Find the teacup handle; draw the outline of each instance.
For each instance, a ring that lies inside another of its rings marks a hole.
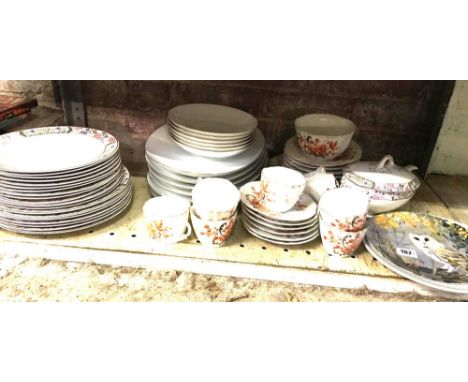
[[[190,236],[192,232],[192,228],[189,222],[187,222],[186,229],[186,233],[182,236],[181,237],[179,240],[181,241],[186,239]]]

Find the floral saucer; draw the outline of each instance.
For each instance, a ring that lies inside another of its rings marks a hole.
[[[299,198],[299,199],[292,209],[285,212],[274,212],[267,209],[263,203],[263,196],[260,185],[260,181],[253,182],[250,182],[241,187],[240,191],[242,204],[266,217],[271,219],[292,222],[307,220],[313,218],[317,213],[317,206],[314,200],[304,192]]]

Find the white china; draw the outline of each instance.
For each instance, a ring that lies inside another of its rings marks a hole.
[[[357,231],[363,229],[365,224],[369,207],[369,198],[364,194],[356,190],[348,188],[337,188],[325,192],[321,197],[318,206],[320,217],[328,224],[339,229],[346,231]]]
[[[251,209],[257,212],[263,216],[270,219],[283,221],[286,222],[298,222],[307,221],[313,218],[317,212],[317,206],[313,199],[305,193],[302,193],[293,208],[285,212],[274,212],[265,208],[263,204],[264,197],[261,192],[260,181],[256,181],[254,182],[250,182],[241,187],[240,191],[241,195],[241,200],[243,207]]]
[[[172,196],[161,196],[150,199],[146,201],[143,207],[143,214],[146,221],[148,231],[151,237],[159,242],[171,244],[186,239],[191,233],[191,228],[188,222],[190,203],[183,199]]]
[[[255,137],[251,146],[241,153],[237,155],[226,158],[209,158],[192,154],[180,147],[170,136],[168,132],[168,125],[163,125],[154,132],[148,139],[146,143],[146,152],[149,158],[168,167],[183,173],[190,174],[198,174],[206,176],[222,176],[242,169],[258,159],[264,151],[265,145],[265,140],[263,135],[258,128],[255,131]]]
[[[295,120],[295,125],[299,146],[306,155],[310,155],[316,157],[328,159],[334,159],[345,151],[349,145],[356,128],[355,124],[349,120],[335,115],[325,114],[309,114],[304,116],[300,117]]]
[[[225,244],[231,235],[232,234],[237,217],[237,212],[235,211],[231,215],[224,218],[214,219],[208,219],[200,217],[197,210],[194,205],[190,210],[191,219],[194,231],[201,244],[208,247],[219,247]]]
[[[300,236],[309,233],[316,232],[318,228],[318,217],[314,219],[311,223],[305,224],[301,226],[296,227],[278,226],[273,223],[268,221],[265,219],[260,219],[249,210],[244,208],[243,215],[248,219],[252,226],[262,229],[267,232],[281,235],[283,234],[292,235],[296,235]]]
[[[341,230],[327,223],[320,217],[320,232],[323,245],[328,254],[333,254],[347,257],[352,255],[360,245],[365,235],[366,229],[351,232]]]
[[[186,104],[173,107],[168,113],[168,119],[177,125],[200,132],[209,134],[230,135],[243,135],[251,133],[257,126],[257,120],[251,115],[241,110],[226,106],[210,104]]]
[[[230,181],[222,178],[200,178],[192,191],[192,202],[197,214],[202,220],[211,219],[224,219],[232,216],[235,211],[240,200],[240,192]]]
[[[316,171],[306,174],[305,173],[306,183],[306,190],[314,199],[317,203],[319,201],[322,194],[337,187],[337,181],[333,173],[327,173],[324,167],[319,167]]]
[[[115,217],[124,211],[132,201],[132,184],[128,170],[123,167],[118,150],[119,145],[114,136],[100,130],[78,127],[60,126],[30,129],[7,134],[0,136],[0,227],[17,233],[50,235],[76,231],[95,226]]]
[[[265,167],[261,173],[261,181],[260,186],[263,199],[263,207],[275,212],[284,212],[290,210],[296,203],[303,192],[305,187],[306,181],[302,174],[294,170],[281,166]]]
[[[25,173],[56,173],[62,171],[88,167],[102,162],[117,152],[118,148],[118,142],[115,137],[106,132],[99,130],[79,127],[61,126],[45,127],[19,131],[0,135],[0,170],[4,172]]]
[[[399,167],[395,164],[391,155],[385,155],[380,162],[359,162],[348,166],[345,170],[340,187],[352,188],[360,191],[366,194],[370,199],[370,204],[369,213],[374,214],[391,211],[400,207],[409,201],[414,195],[420,185],[419,178],[411,172],[418,168],[414,166]]]

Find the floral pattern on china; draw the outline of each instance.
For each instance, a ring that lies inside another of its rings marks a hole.
[[[297,141],[300,148],[305,152],[316,157],[327,158],[337,153],[338,148],[338,144],[336,140],[332,140],[328,139],[323,141],[318,138],[313,138],[309,136],[305,137],[303,135],[299,135]]]
[[[211,239],[211,244],[216,245],[221,245],[225,243],[225,242],[230,236],[233,230],[236,219],[236,214],[225,223],[223,223],[219,228],[214,225],[205,224],[203,228],[205,229],[200,232],[200,235],[202,235],[207,237]]]
[[[362,238],[364,234],[361,230],[361,232],[346,233],[341,237],[335,234],[334,230],[327,230],[329,231],[322,235],[324,240],[325,240],[333,247],[333,252],[338,253],[344,255],[352,255],[359,246],[362,241]]]
[[[153,239],[167,239],[172,237],[172,228],[164,225],[164,221],[160,220],[158,221],[154,221],[150,223],[147,224],[148,230],[150,234]]]
[[[350,183],[366,189],[371,200],[395,200],[406,199],[412,197],[420,185],[419,179],[414,175],[410,173],[418,168],[410,165],[404,167],[396,166],[391,155],[386,155],[376,165],[372,162],[359,162],[345,168],[341,186],[345,186]],[[400,180],[397,182],[391,182],[386,179],[391,179]]]
[[[260,181],[253,182],[249,182],[240,188],[242,204],[249,208],[259,212],[262,215],[274,219],[280,219],[286,221],[300,221],[313,218],[317,212],[317,206],[314,200],[304,192],[303,192],[294,206],[291,210],[284,212],[273,212],[264,207],[264,195],[261,189]]]

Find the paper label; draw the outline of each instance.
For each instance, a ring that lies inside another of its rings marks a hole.
[[[412,250],[412,249],[396,247],[396,251],[399,256],[415,258],[416,259],[418,258],[417,255],[416,251]]]

